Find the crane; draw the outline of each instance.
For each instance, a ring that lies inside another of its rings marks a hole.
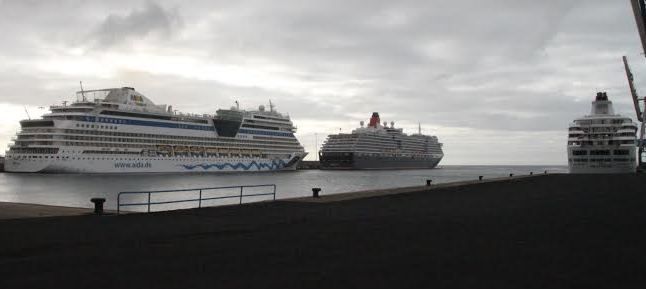
[[[633,76],[628,65],[626,57],[624,55],[623,59],[630,88],[638,120],[641,122],[639,142],[638,143],[638,149],[639,153],[638,157],[639,163],[639,169],[642,169],[642,154],[644,150],[644,120],[646,117],[646,98],[644,98],[645,107],[643,112],[640,111],[639,100],[633,81]],[[645,0],[629,0],[631,4],[642,46],[642,50],[646,53],[646,4]]]
[[[645,0],[630,0],[633,10],[638,32],[639,33],[642,45],[642,49],[646,52],[646,28],[645,24],[646,16],[646,5]]]
[[[645,106],[643,110],[640,107],[639,101],[640,101],[639,97],[635,88],[633,75],[628,64],[627,57],[623,56],[622,58],[623,60],[627,78],[632,97],[637,118],[640,123],[640,134],[638,144],[638,155],[639,167],[642,168],[642,154],[644,150],[645,145],[644,138],[645,128],[645,124],[644,119],[646,119],[646,97],[643,98],[644,104]]]

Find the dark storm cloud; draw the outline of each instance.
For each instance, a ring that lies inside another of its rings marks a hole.
[[[100,46],[108,46],[117,45],[125,41],[133,39],[142,38],[153,35],[167,37],[181,25],[182,21],[176,11],[167,10],[157,4],[152,2],[148,2],[143,9],[136,9],[125,15],[117,14],[110,14],[105,19],[93,32],[90,37],[96,40]]]

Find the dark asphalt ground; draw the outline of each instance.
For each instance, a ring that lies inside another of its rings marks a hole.
[[[331,203],[280,202],[159,213],[96,217],[92,216],[62,217],[0,221],[0,288],[470,288],[646,288],[646,175],[605,175],[601,176],[549,175],[499,182],[431,190],[427,192],[386,196]]]

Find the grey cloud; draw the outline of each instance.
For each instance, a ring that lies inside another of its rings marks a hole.
[[[101,47],[109,46],[108,47],[120,44],[129,40],[138,39],[142,39],[152,35],[156,36],[167,37],[173,32],[179,28],[183,22],[177,11],[165,9],[156,3],[148,2],[143,9],[132,10],[128,15],[114,14],[108,15],[102,23],[91,33],[90,37],[98,42]]]
[[[487,131],[489,136],[502,143],[508,134],[562,137],[569,122],[574,118],[586,113],[596,90],[608,91],[619,112],[633,116],[620,57],[629,54],[641,93],[646,92],[640,79],[646,78],[646,70],[628,1],[584,0],[490,0],[484,1],[414,0],[392,1],[378,0],[280,1],[251,0],[231,1],[192,1],[190,5],[174,0],[150,2],[110,1],[28,1],[0,1],[0,31],[12,41],[0,48],[0,60],[11,60],[12,66],[0,67],[0,101],[41,105],[58,101],[57,96],[71,94],[76,88],[79,76],[33,70],[29,59],[44,59],[83,46],[88,39],[95,43],[91,50],[82,53],[79,58],[101,59],[106,53],[127,54],[132,41],[144,42],[147,51],[159,55],[180,54],[211,66],[238,65],[253,69],[249,63],[269,64],[284,68],[277,73],[303,85],[298,88],[280,87],[237,86],[212,80],[186,78],[180,75],[164,75],[154,71],[123,71],[111,77],[83,76],[84,83],[93,88],[133,85],[156,102],[172,104],[185,111],[212,113],[217,107],[229,107],[237,98],[245,107],[253,107],[273,99],[280,111],[289,112],[296,122],[338,124],[348,130],[374,110],[397,123],[417,123],[472,132]],[[545,150],[562,151],[564,144],[544,144],[534,137],[520,138],[516,146],[548,146]],[[446,145],[449,154],[458,155],[452,148],[467,148],[455,143],[472,135],[455,135]]]

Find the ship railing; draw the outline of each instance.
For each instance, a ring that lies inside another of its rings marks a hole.
[[[129,191],[119,192],[117,198],[117,214],[121,214],[121,207],[146,207],[146,212],[150,214],[152,206],[186,203],[197,203],[197,208],[202,208],[205,201],[209,201],[233,199],[237,199],[239,205],[243,205],[243,200],[251,197],[272,196],[272,201],[276,200],[276,184],[264,184],[262,185],[223,186],[219,187],[196,188],[186,189],[162,190],[138,191]],[[191,192],[197,193],[196,197],[168,200],[169,199],[159,200],[153,200],[153,195],[173,193],[189,193]],[[235,194],[220,196],[205,196],[204,194],[208,192],[228,190],[233,190],[237,192]],[[122,197],[127,195],[133,196],[144,196],[145,200],[126,203],[122,202]],[[245,189],[269,189],[269,191],[257,192],[245,192]]]

